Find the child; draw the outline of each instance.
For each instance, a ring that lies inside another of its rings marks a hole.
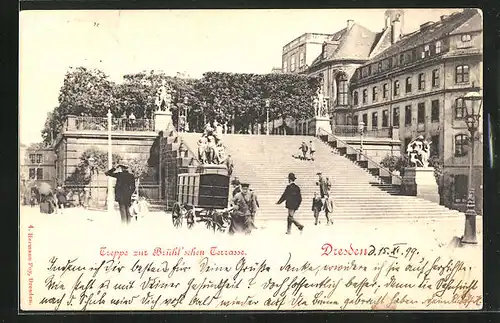
[[[324,206],[325,216],[327,220],[327,225],[332,224],[334,222],[329,219],[329,214],[333,212],[334,207],[334,203],[332,198],[327,191],[325,198]]]
[[[321,199],[317,194],[317,192],[314,192],[314,195],[312,205],[312,211],[314,212],[315,224],[316,225],[318,224],[318,220],[319,214],[322,209],[323,205],[323,203]],[[327,218],[328,220],[328,217]]]

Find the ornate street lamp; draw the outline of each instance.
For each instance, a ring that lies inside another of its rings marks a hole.
[[[266,135],[269,135],[269,113],[270,103],[270,99],[266,99],[265,101],[266,115]]]
[[[465,213],[465,224],[464,233],[461,242],[467,244],[477,244],[476,233],[475,188],[474,190],[472,178],[474,161],[475,134],[478,129],[481,115],[482,101],[482,94],[478,91],[467,93],[463,98],[465,105],[465,122],[470,133],[469,142],[470,147],[468,185],[468,190],[467,209]]]
[[[363,153],[363,143],[364,127],[365,125],[363,121],[360,121],[358,124],[358,130],[360,134],[360,153]]]

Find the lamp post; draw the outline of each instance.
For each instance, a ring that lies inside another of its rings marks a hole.
[[[360,153],[364,152],[363,151],[363,143],[364,127],[365,125],[363,121],[360,121],[358,124],[358,130],[360,134]]]
[[[266,99],[265,101],[266,113],[266,135],[269,135],[269,113],[270,103],[270,99]]]
[[[108,169],[111,169],[113,167],[112,162],[112,142],[111,138],[112,122],[112,115],[110,109],[108,109],[107,117],[108,121]],[[113,203],[112,188],[112,181],[110,176],[108,176],[107,179],[107,209],[108,213],[113,211],[113,207],[114,201]]]
[[[464,234],[461,240],[462,243],[467,244],[477,244],[476,233],[475,188],[474,190],[472,178],[474,161],[475,134],[478,129],[481,115],[482,101],[482,96],[480,91],[467,93],[463,98],[465,105],[465,122],[470,133],[469,142],[470,148],[469,161],[468,190],[467,209],[465,213],[465,223]]]

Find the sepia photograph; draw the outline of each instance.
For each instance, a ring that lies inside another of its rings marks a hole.
[[[478,310],[483,308],[483,139],[483,75],[483,12],[475,8],[356,9],[190,10],[23,10],[19,17],[19,114],[19,279],[20,311],[227,311]]]

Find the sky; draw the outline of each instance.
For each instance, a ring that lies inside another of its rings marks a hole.
[[[48,112],[58,105],[58,96],[65,74],[70,67],[82,66],[102,69],[113,81],[120,82],[123,75],[148,70],[161,70],[171,76],[178,72],[185,73],[193,77],[200,77],[205,71],[214,71],[244,73],[269,73],[273,67],[280,67],[282,47],[305,32],[332,33],[345,28],[348,18],[375,32],[381,31],[384,26],[384,9],[324,9],[288,10],[134,10],[24,11],[20,13],[20,143],[29,144],[41,141],[41,132]],[[441,15],[459,11],[459,9],[405,9],[404,34],[418,29],[423,22],[439,20]]]

